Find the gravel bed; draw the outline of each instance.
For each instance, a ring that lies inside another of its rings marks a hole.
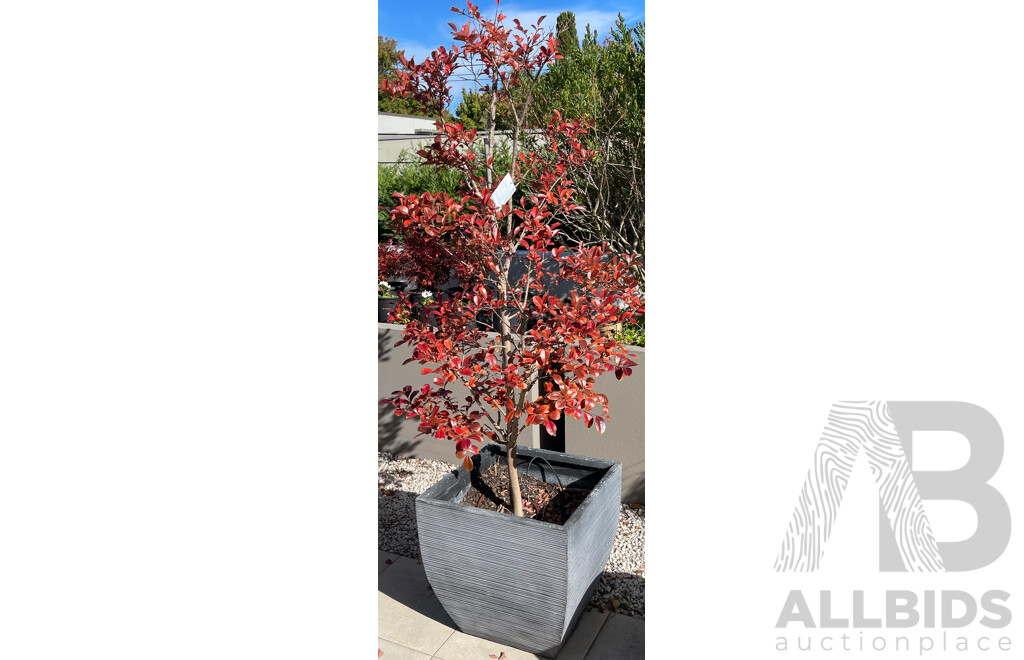
[[[456,467],[441,461],[396,457],[384,452],[378,452],[378,550],[418,559],[419,555],[414,499]],[[591,603],[592,607],[644,619],[645,582],[644,567],[645,511],[642,506],[635,509],[628,505],[622,505],[619,518],[618,529],[612,551]]]

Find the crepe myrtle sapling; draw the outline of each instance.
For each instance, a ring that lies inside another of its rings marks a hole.
[[[572,251],[555,243],[559,215],[577,208],[571,168],[595,156],[582,142],[591,124],[585,121],[565,121],[556,110],[542,128],[526,124],[532,94],[543,68],[558,58],[556,38],[541,27],[542,17],[527,29],[516,19],[509,28],[498,8],[492,18],[485,18],[477,6],[467,2],[466,9],[451,9],[467,21],[460,27],[450,22],[456,46],[438,48],[420,64],[400,56],[405,68],[394,81],[383,80],[380,91],[399,97],[415,98],[438,115],[434,142],[420,151],[424,167],[447,167],[461,172],[461,195],[396,193],[397,203],[390,213],[397,234],[442,246],[444,253],[460,259],[459,289],[424,306],[418,320],[409,321],[398,344],[413,346],[411,361],[425,365],[421,374],[433,376],[432,384],[405,387],[380,402],[394,405],[396,415],[419,419],[419,433],[454,441],[457,456],[468,471],[481,445],[491,441],[505,446],[513,514],[523,516],[522,495],[515,461],[521,432],[530,425],[542,425],[552,434],[561,415],[570,416],[603,433],[609,418],[609,397],[595,390],[598,376],[611,370],[620,379],[631,374],[635,356],[600,331],[603,326],[630,320],[642,307],[642,294],[634,275],[635,255],[610,254],[606,245],[580,245]],[[457,70],[470,72],[490,100],[488,138],[480,151],[478,132],[443,120],[442,111],[451,101],[448,79]],[[509,175],[523,193],[517,203],[492,204],[492,185],[506,173],[494,171],[494,123],[497,103],[506,103],[513,116]],[[513,259],[524,259],[526,273],[512,278]],[[493,334],[479,328],[478,318],[495,319]],[[569,295],[554,295],[554,286],[570,284]],[[399,310],[409,302],[400,293]]]

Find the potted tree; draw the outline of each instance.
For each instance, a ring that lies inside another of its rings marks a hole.
[[[451,22],[454,39],[463,45],[437,49],[420,64],[401,58],[405,69],[395,81],[383,81],[382,92],[416,99],[438,115],[436,140],[420,153],[424,166],[456,169],[462,175],[462,194],[400,195],[390,215],[397,235],[407,242],[421,240],[438,250],[430,259],[448,267],[460,287],[424,306],[430,321],[411,319],[398,343],[413,346],[413,357],[433,379],[433,385],[403,388],[381,402],[393,404],[396,415],[419,419],[419,432],[451,440],[463,466],[416,499],[417,522],[424,568],[435,594],[463,632],[554,657],[579,618],[608,559],[617,526],[621,486],[621,464],[520,446],[525,427],[540,424],[553,434],[560,415],[569,415],[602,433],[609,418],[608,397],[594,390],[597,376],[612,370],[620,378],[630,375],[633,356],[601,328],[630,319],[641,306],[639,284],[633,275],[636,256],[610,254],[604,245],[579,246],[573,251],[556,243],[559,216],[576,208],[570,170],[595,155],[582,144],[589,123],[564,120],[556,111],[542,128],[526,124],[531,96],[543,68],[559,57],[555,38],[536,25],[506,27],[500,10],[489,20],[470,2],[465,10],[452,9],[468,21],[460,28]],[[447,80],[457,67],[474,72],[490,101],[486,142],[480,151],[477,132],[440,118],[451,97]],[[552,507],[523,497],[524,479],[581,495],[557,522],[541,519],[542,510]],[[513,115],[509,172],[494,171],[495,117],[499,102]],[[473,488],[486,491],[488,474],[499,474],[507,488],[507,513],[462,503]],[[504,173],[523,193],[512,205],[506,186],[494,185]],[[509,275],[517,250],[528,266],[520,278]],[[486,332],[476,325],[481,315],[495,319],[495,332]],[[410,263],[409,273],[416,277],[425,264]],[[410,303],[399,293],[398,312]]]

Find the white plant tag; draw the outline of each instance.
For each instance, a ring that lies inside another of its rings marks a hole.
[[[506,173],[505,177],[500,181],[497,187],[493,191],[490,199],[496,207],[500,207],[509,201],[516,189],[516,187],[510,175]]]

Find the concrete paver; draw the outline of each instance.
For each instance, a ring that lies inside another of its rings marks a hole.
[[[378,636],[387,641],[430,655],[434,654],[455,630],[455,626],[431,590],[422,566],[412,559],[401,556],[378,576]]]
[[[485,660],[492,655],[498,657],[504,652],[507,660],[547,660],[542,656],[455,631],[435,654],[435,660]],[[608,615],[597,610],[587,609],[555,660],[583,660],[597,637]]]
[[[401,646],[384,639],[378,638],[378,646],[381,660],[430,660],[430,655]]]
[[[540,656],[459,632],[430,588],[423,567],[416,560],[379,551],[378,600],[378,641],[383,660],[489,660],[490,656],[499,657],[504,651],[506,660],[546,660]],[[588,608],[555,660],[643,660],[645,643],[645,621],[618,614],[602,612]]]
[[[588,608],[584,612],[572,633],[565,643],[555,660],[583,660],[597,637],[609,614]]]
[[[612,613],[608,617],[597,636],[590,650],[584,660],[643,660],[645,649],[645,621],[624,615]]]
[[[378,550],[378,573],[380,573],[397,560],[399,556],[391,553]]]
[[[455,631],[435,654],[436,660],[488,660],[489,656],[500,657],[504,652],[506,660],[546,660],[541,656],[526,652],[515,648],[468,635],[459,631]]]

